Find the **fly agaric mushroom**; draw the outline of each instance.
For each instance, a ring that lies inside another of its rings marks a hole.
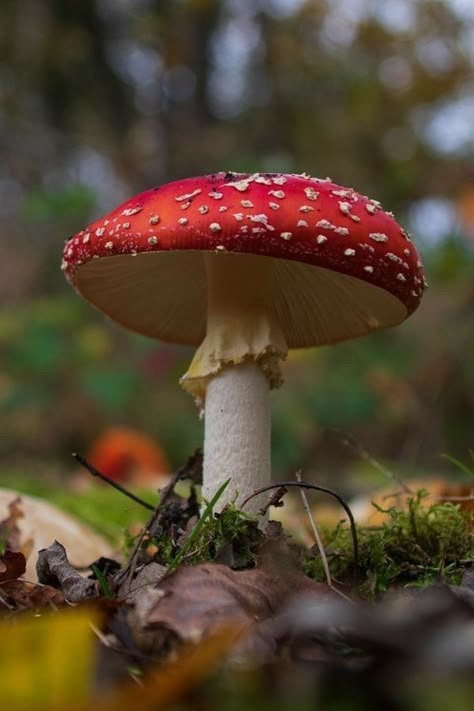
[[[141,193],[68,240],[61,269],[80,294],[115,321],[132,330],[151,337],[178,344],[200,345],[181,384],[205,407],[204,496],[209,499],[226,479],[232,478],[220,505],[238,495],[241,499],[270,480],[270,389],[282,384],[280,364],[288,349],[330,344],[399,324],[419,306],[425,283],[420,259],[408,235],[379,203],[330,181],[299,175],[260,173],[252,174],[222,173],[180,180]]]

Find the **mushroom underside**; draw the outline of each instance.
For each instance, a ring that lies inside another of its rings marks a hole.
[[[167,342],[186,345],[200,345],[206,334],[207,302],[206,274],[203,251],[169,251],[115,256],[90,261],[80,266],[74,277],[75,286],[82,296],[115,321],[131,330]],[[273,262],[273,308],[290,349],[334,343],[397,325],[407,317],[407,309],[399,299],[384,289],[357,278],[317,266],[272,257],[259,257]],[[218,258],[233,259],[233,254],[224,254]]]

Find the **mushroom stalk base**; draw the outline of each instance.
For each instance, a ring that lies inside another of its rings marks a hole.
[[[231,481],[216,506],[217,510],[221,510],[227,502],[234,501],[238,505],[246,496],[257,488],[269,484],[271,476],[270,447],[271,438],[270,387],[268,379],[257,364],[250,362],[230,368],[226,368],[210,381],[207,388],[205,414],[204,471],[203,495],[208,501],[229,477]],[[257,511],[267,499],[263,496],[252,500],[253,511]]]

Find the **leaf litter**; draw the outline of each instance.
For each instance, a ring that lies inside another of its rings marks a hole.
[[[335,697],[349,708],[399,708],[400,693],[425,679],[434,684],[441,671],[448,681],[474,672],[474,593],[472,531],[472,514],[461,513],[457,504],[442,502],[424,508],[422,492],[412,498],[407,510],[388,509],[389,521],[375,530],[359,529],[356,533],[360,557],[358,567],[354,558],[353,531],[343,526],[322,534],[334,585],[329,587],[317,547],[309,549],[295,543],[277,522],[259,520],[228,505],[220,514],[207,507],[205,517],[200,512],[196,490],[202,458],[198,453],[173,477],[141,534],[129,540],[129,559],[123,564],[108,560],[96,561],[89,578],[70,566],[65,548],[57,541],[40,553],[38,564],[39,585],[29,590],[26,603],[18,590],[10,599],[4,593],[5,585],[22,584],[21,552],[10,550],[5,541],[0,558],[0,594],[7,611],[31,607],[39,590],[43,591],[37,604],[73,604],[98,611],[103,623],[96,629],[98,654],[96,692],[103,708],[120,708],[120,699],[148,699],[143,708],[163,708],[197,694],[207,698],[209,683],[220,707],[233,687],[237,700],[244,692],[239,684],[248,669],[254,669],[253,695],[264,694],[258,708],[276,708],[285,698],[292,699],[284,709]],[[188,494],[180,497],[174,487],[190,475]],[[287,489],[280,488],[269,500],[281,507]],[[165,678],[181,680],[167,685]]]

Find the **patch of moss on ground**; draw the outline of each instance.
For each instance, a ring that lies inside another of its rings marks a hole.
[[[175,566],[178,556],[182,564],[195,564],[212,561],[225,563],[236,569],[252,568],[255,564],[254,551],[263,537],[255,518],[229,505],[220,513],[212,514],[203,523],[195,518],[189,520],[187,530],[183,533],[183,528],[186,518],[182,517],[180,525],[165,511],[159,526],[159,530],[145,536],[141,545],[142,550],[156,562],[169,568]],[[127,557],[140,536],[125,535],[125,556]],[[188,548],[188,541],[192,537],[192,544],[183,556],[184,548]],[[170,509],[177,504],[171,504]]]
[[[446,502],[427,505],[422,501],[427,495],[426,491],[420,490],[415,497],[409,500],[407,510],[394,507],[386,509],[376,508],[387,515],[387,522],[377,527],[357,527],[359,546],[359,573],[357,586],[361,595],[371,597],[392,587],[409,585],[422,587],[438,582],[459,584],[465,569],[474,563],[474,538],[473,533],[474,515],[461,512],[458,505]],[[325,550],[334,581],[353,587],[355,582],[355,570],[351,535],[347,527],[340,525],[332,531],[325,531]],[[318,581],[325,581],[325,576],[321,558],[313,551],[304,557],[304,567],[306,574]]]

